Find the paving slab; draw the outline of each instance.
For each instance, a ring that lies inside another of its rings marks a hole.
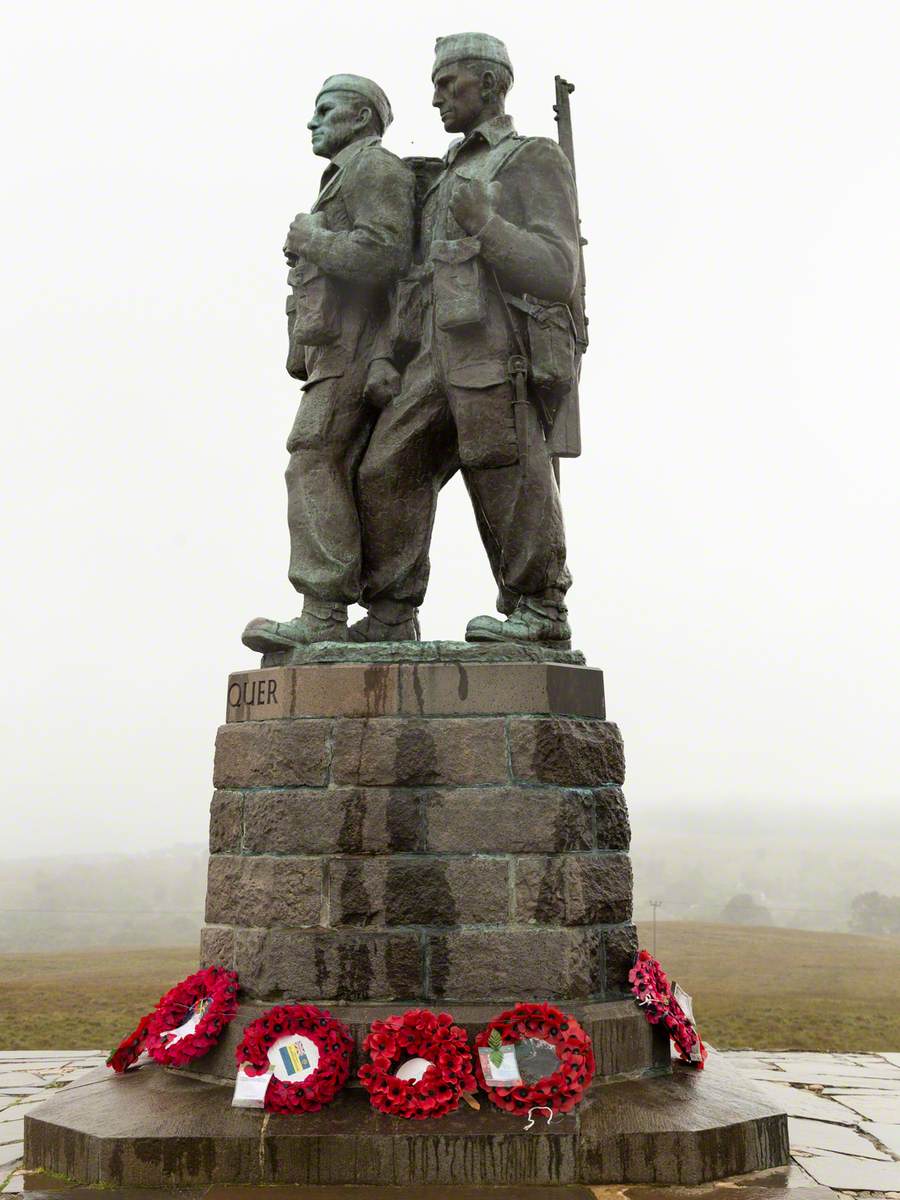
[[[844,1154],[876,1160],[890,1160],[890,1155],[877,1149],[872,1142],[852,1128],[827,1122],[797,1118],[788,1118],[791,1151],[817,1154],[828,1153]]]
[[[900,1124],[862,1122],[859,1127],[861,1131],[876,1139],[895,1156],[900,1158]]]
[[[23,1145],[22,1141],[16,1141],[0,1147],[0,1171],[7,1166],[10,1170],[22,1159],[23,1153]]]
[[[900,1190],[900,1161],[880,1162],[858,1159],[840,1155],[807,1156],[803,1161],[804,1168],[820,1183],[827,1187],[852,1191],[885,1192]]]
[[[867,1121],[890,1124],[900,1124],[900,1095],[887,1095],[851,1093],[832,1093],[829,1098],[860,1114]]]
[[[779,1190],[805,1188],[815,1185],[813,1179],[798,1165],[796,1161],[792,1161],[789,1165],[755,1173],[735,1177],[720,1182],[740,1189],[753,1186],[761,1186]]]
[[[876,1068],[871,1071],[860,1069],[849,1072],[847,1067],[835,1067],[832,1071],[820,1064],[816,1067],[791,1066],[783,1070],[748,1068],[743,1068],[752,1078],[776,1082],[786,1082],[814,1086],[824,1086],[849,1090],[857,1088],[889,1092],[900,1091],[900,1072],[896,1072],[892,1075],[880,1074]]]
[[[787,1084],[778,1084],[754,1081],[754,1086],[765,1094],[768,1099],[782,1107],[789,1117],[796,1117],[827,1121],[852,1126],[858,1125],[859,1117],[854,1112],[835,1101]]]

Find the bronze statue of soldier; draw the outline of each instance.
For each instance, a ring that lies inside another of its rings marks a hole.
[[[505,44],[486,34],[465,33],[437,39],[432,96],[447,131],[464,135],[450,146],[441,172],[424,197],[415,267],[397,288],[394,342],[406,356],[401,390],[381,414],[359,468],[357,491],[363,546],[363,602],[369,614],[349,629],[357,641],[409,640],[418,636],[416,614],[428,584],[430,540],[439,490],[461,468],[498,588],[497,607],[507,620],[482,615],[469,622],[465,637],[472,641],[512,641],[567,647],[571,637],[564,598],[570,583],[560,500],[546,439],[557,397],[572,384],[576,367],[571,307],[578,285],[580,248],[574,175],[564,153],[552,139],[519,137],[505,111],[505,97],[514,77]]]
[[[409,266],[412,248],[414,179],[410,168],[381,145],[381,136],[393,117],[387,96],[375,82],[356,75],[334,75],[322,85],[309,126],[314,154],[331,159],[311,213],[296,215],[283,248],[291,266],[288,279],[293,291],[287,302],[289,339],[288,372],[303,381],[304,394],[287,442],[290,459],[286,474],[291,551],[289,579],[303,598],[302,615],[284,623],[261,618],[249,622],[242,639],[251,649],[266,652],[318,641],[347,639],[347,606],[361,595],[360,527],[354,493],[357,468],[379,410],[399,390],[399,375],[382,353],[392,284]]]

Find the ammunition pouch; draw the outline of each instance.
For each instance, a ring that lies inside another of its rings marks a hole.
[[[298,347],[330,345],[339,338],[341,331],[341,318],[339,300],[334,282],[314,264],[300,263],[290,269],[287,280],[292,289],[294,305],[294,319],[290,334],[292,353],[295,343]]]
[[[562,303],[545,304],[527,295],[521,298],[504,293],[504,298],[510,306],[524,313],[526,317],[526,336],[529,354],[531,383],[544,403],[555,409],[570,390],[576,378],[576,330],[570,309]]]
[[[485,323],[487,316],[487,279],[484,265],[480,257],[480,243],[476,237],[432,242],[430,254],[433,270],[433,296],[436,326],[444,331]]]
[[[515,464],[519,456],[512,398],[513,392],[504,364],[494,359],[457,366],[448,372],[449,400],[456,427],[460,462],[462,466],[474,468],[495,468]]]
[[[303,381],[308,378],[305,357],[305,346],[296,342],[293,337],[293,333],[295,314],[295,301],[293,293],[286,298],[287,327],[289,347],[286,365],[287,372],[294,378]]]

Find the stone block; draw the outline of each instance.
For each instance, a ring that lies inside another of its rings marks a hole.
[[[379,718],[366,721],[342,720],[335,723],[332,781],[337,784],[399,786],[447,784],[465,785],[507,782],[507,764],[504,722],[498,718],[459,718],[453,719]]]
[[[214,782],[219,788],[325,786],[328,776],[331,722],[316,720],[291,720],[287,721],[249,722],[221,726],[217,734],[214,773]]]
[[[514,718],[509,721],[509,741],[513,780],[517,782],[538,782],[573,787],[590,787],[623,783],[625,767],[623,743],[617,726],[610,722],[559,717]]]
[[[606,966],[606,979],[605,984],[608,995],[629,993],[628,975],[634,965],[639,947],[637,931],[633,924],[624,924],[616,928],[604,931],[604,954]]]
[[[321,916],[323,867],[321,859],[292,857],[212,855],[209,862],[206,908],[206,920],[211,923],[252,926],[271,925],[290,927],[307,927],[319,925]]]
[[[242,844],[243,812],[243,796],[241,792],[223,791],[216,791],[213,796],[210,811],[209,849],[211,854],[237,854],[241,852]]]
[[[547,925],[592,925],[617,923],[630,918],[632,909],[632,872],[629,856],[619,853],[593,853],[558,856],[525,856],[514,859],[516,911],[516,920],[520,923],[533,923]]]
[[[601,935],[598,931],[578,929],[510,929],[506,930],[453,931],[445,935],[436,934],[429,937],[430,977],[428,996],[438,999],[522,1001],[532,999],[564,999],[583,998],[601,992],[603,965]]]
[[[471,856],[464,858],[421,856],[393,856],[389,858],[353,858],[333,859],[330,864],[330,925],[335,926],[453,926],[469,924],[506,924],[509,919],[509,867],[506,859]]]
[[[399,667],[399,712],[415,715],[468,715],[554,713],[603,718],[605,714],[603,675],[601,671],[585,667],[545,663],[461,663],[404,664]]]
[[[319,789],[248,792],[244,802],[244,849],[252,853],[295,854],[385,854],[421,849],[419,802],[417,793],[395,789],[331,788],[326,790]]]
[[[361,932],[356,934],[324,930],[300,931],[254,928],[235,930],[235,964],[245,996],[277,1000],[413,1000],[423,995],[423,956],[418,936],[410,933]]]
[[[599,849],[618,850],[626,851],[630,848],[631,831],[627,807],[621,787],[608,786],[596,790],[593,794],[596,825],[596,844]]]
[[[533,661],[499,663],[478,661],[424,662],[345,662],[319,663],[234,673],[228,679],[226,715],[227,722],[268,720],[298,717],[454,716],[558,713],[575,716],[604,718],[603,672],[583,666]],[[357,654],[355,644],[347,653]]]
[[[490,853],[555,852],[590,849],[593,845],[592,814],[593,800],[588,793],[552,788],[501,787],[480,789],[447,789],[430,794],[425,804],[426,820],[426,849],[439,852],[486,852]]]
[[[200,943],[200,968],[216,965],[231,969],[233,965],[234,953],[234,933],[232,928],[223,926],[206,926],[201,930]]]

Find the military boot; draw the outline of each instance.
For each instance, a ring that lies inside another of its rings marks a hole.
[[[418,610],[410,606],[395,602],[384,601],[372,603],[366,616],[349,626],[349,639],[355,642],[392,642],[401,641],[418,642],[420,638],[420,629],[418,619]]]
[[[305,596],[302,615],[287,622],[279,622],[263,618],[257,618],[249,622],[242,635],[242,643],[252,650],[262,653],[284,650],[312,643],[328,641],[344,642],[348,640],[347,615],[347,606]]]
[[[488,615],[476,616],[467,625],[465,637],[468,642],[495,642],[540,644],[559,649],[571,649],[571,630],[567,620],[567,611],[565,607],[541,602],[532,597],[520,597],[514,612],[504,621]]]

